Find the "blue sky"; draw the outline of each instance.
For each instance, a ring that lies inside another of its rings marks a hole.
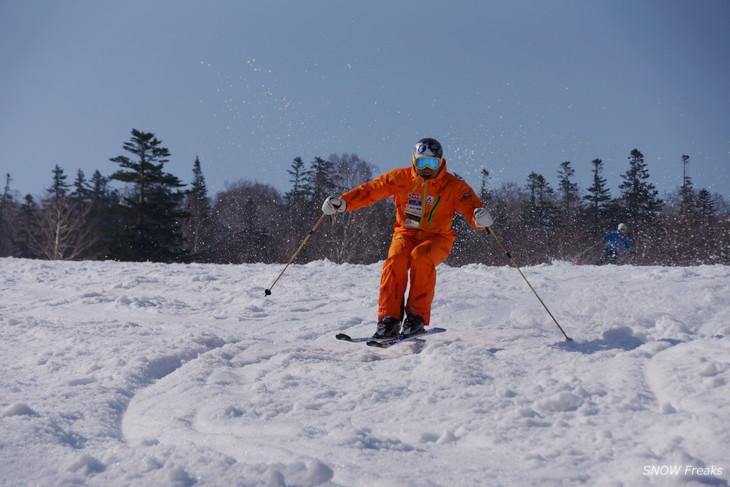
[[[442,142],[450,168],[478,189],[481,168],[489,169],[495,187],[507,181],[524,185],[531,170],[543,174],[555,189],[560,162],[571,160],[582,191],[590,185],[591,160],[602,158],[613,196],[617,196],[630,151],[637,147],[645,156],[652,179],[661,192],[674,190],[682,181],[682,154],[690,155],[689,173],[696,185],[730,197],[730,3],[726,0],[684,0],[428,1],[209,1],[1,0],[0,9],[0,171],[11,174],[13,189],[38,196],[50,185],[53,166],[60,165],[72,181],[79,168],[89,177],[97,169],[108,176],[118,168],[108,159],[121,154],[132,128],[156,134],[173,155],[166,169],[189,183],[196,155],[200,157],[211,197],[228,183],[244,179],[270,184],[284,193],[289,187],[287,170],[295,156],[307,161],[335,153],[354,153],[384,171],[409,164],[410,151],[419,137],[435,137]]]

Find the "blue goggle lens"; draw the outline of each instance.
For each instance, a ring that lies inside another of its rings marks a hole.
[[[420,158],[416,158],[414,162],[415,167],[420,170],[427,169],[431,169],[435,170],[439,168],[441,164],[442,160],[441,158],[429,157],[422,157]]]

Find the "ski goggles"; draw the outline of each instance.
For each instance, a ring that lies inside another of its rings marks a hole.
[[[413,164],[415,168],[420,170],[429,169],[435,170],[439,169],[443,162],[443,158],[429,157],[422,157],[416,158],[414,155],[413,160]]]

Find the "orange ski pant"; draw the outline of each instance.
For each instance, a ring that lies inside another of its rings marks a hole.
[[[393,238],[387,258],[384,263],[381,278],[378,312],[378,317],[390,316],[397,318],[401,316],[403,302],[410,277],[410,287],[405,305],[405,312],[419,314],[427,326],[430,322],[431,305],[433,300],[436,281],[436,266],[447,258],[451,250],[454,238],[449,236],[437,235],[432,234],[421,239],[415,235],[396,233]]]

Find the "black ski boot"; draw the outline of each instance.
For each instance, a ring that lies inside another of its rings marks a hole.
[[[409,312],[403,324],[403,328],[401,336],[407,337],[419,334],[425,333],[425,325],[423,319],[419,315]]]
[[[378,321],[377,326],[376,333],[372,336],[375,338],[386,338],[398,336],[400,329],[400,320],[393,317],[388,316],[384,316]]]

